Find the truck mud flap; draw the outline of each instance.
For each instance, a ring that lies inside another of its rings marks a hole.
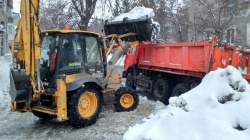
[[[15,101],[16,98],[18,94],[22,94],[23,99],[21,100],[25,100],[28,99],[28,95],[30,94],[26,93],[27,97],[23,97],[23,96],[27,90],[28,87],[30,87],[30,80],[29,75],[28,77],[25,73],[25,70],[23,69],[21,70],[10,70],[10,89],[9,93],[11,97],[11,100],[14,101]],[[21,99],[19,99],[20,96],[18,98],[20,101]]]

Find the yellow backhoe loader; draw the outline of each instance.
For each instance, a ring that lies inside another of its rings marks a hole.
[[[116,111],[130,111],[136,109],[139,99],[135,91],[129,88],[121,87],[121,78],[114,65],[119,58],[126,52],[131,45],[122,41],[122,36],[116,35],[112,35],[102,38],[99,34],[91,32],[76,30],[49,30],[40,32],[39,27],[39,0],[21,0],[20,6],[21,18],[18,24],[16,34],[11,46],[13,61],[10,74],[10,94],[12,99],[11,106],[11,111],[28,112],[32,112],[34,115],[44,119],[52,119],[58,121],[64,121],[68,120],[73,127],[82,127],[90,125],[96,122],[102,107],[104,101],[113,100]],[[120,47],[113,49],[113,44],[107,44],[105,40],[109,38],[114,38]],[[111,65],[107,64],[107,55],[111,52],[111,48],[115,51],[113,56]]]

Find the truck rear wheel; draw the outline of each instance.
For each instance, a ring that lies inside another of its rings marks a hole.
[[[161,78],[159,79],[158,79],[154,85],[153,90],[153,92],[155,100],[158,100],[164,103],[164,104],[168,104],[169,103],[168,101],[170,97],[171,93],[171,87],[170,82],[166,79]]]
[[[116,110],[116,111],[120,112],[123,111],[132,111],[137,108],[139,101],[139,97],[135,90],[132,89],[127,87],[122,87],[118,89],[115,94],[115,101],[114,106]]]
[[[134,87],[134,82],[133,73],[129,72],[127,75],[125,86],[126,84],[127,87],[131,87],[132,89],[136,89],[135,85]]]
[[[190,90],[190,86],[188,84],[184,83],[180,83],[178,84],[174,87],[172,92],[172,96],[179,96],[184,93]]]
[[[97,119],[101,110],[103,102],[103,98],[102,93],[95,87],[91,86],[87,86],[79,89],[73,94],[69,100],[68,109],[69,117],[69,121],[72,126],[76,128],[78,128],[90,125],[96,122]]]

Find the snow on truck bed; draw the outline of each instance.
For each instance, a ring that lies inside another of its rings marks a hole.
[[[123,139],[128,140],[176,140],[250,140],[250,87],[246,80],[242,78],[240,72],[230,65],[226,69],[219,69],[211,72],[205,76],[200,85],[188,92],[178,97],[174,97],[170,98],[170,105],[154,114],[152,114],[147,118],[143,119],[143,123],[133,125],[135,126],[130,127],[123,137]]]
[[[123,18],[127,17],[129,19],[142,19],[146,18],[147,15],[148,17],[149,18],[153,18],[155,15],[153,9],[149,8],[141,7],[137,7],[137,6],[135,7],[130,11],[127,13],[123,13],[113,19],[112,21],[123,21]]]

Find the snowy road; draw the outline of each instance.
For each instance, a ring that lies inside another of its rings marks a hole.
[[[43,120],[36,117],[31,113],[21,113],[8,111],[10,110],[10,97],[8,93],[9,88],[8,73],[7,68],[8,70],[8,58],[0,58],[0,94],[0,138],[1,140],[6,139],[6,140],[13,139],[19,140],[20,139],[71,139],[101,140],[117,140],[121,139],[129,127],[133,125],[142,121],[142,119],[148,117],[152,113],[156,111],[166,107],[160,102],[149,101],[144,97],[140,97],[140,102],[138,107],[135,111],[129,112],[115,112],[112,102],[104,105],[101,113],[99,118],[96,123],[91,126],[85,127],[87,128],[75,129],[73,128],[65,122],[52,122]]]
[[[68,125],[67,122],[52,122],[43,120],[36,117],[30,113],[23,113],[9,112],[6,114],[1,114],[0,127],[0,139],[72,139],[103,140],[115,140],[122,139],[122,137],[129,127],[129,126],[133,126],[136,122],[141,122],[142,119],[150,115],[154,110],[158,110],[164,108],[164,105],[158,102],[156,103],[152,101],[148,102],[146,98],[142,97],[140,104],[136,110],[131,112],[115,112],[112,104],[108,104],[104,105],[103,110],[97,122],[91,126],[84,128],[79,129],[75,129]]]

